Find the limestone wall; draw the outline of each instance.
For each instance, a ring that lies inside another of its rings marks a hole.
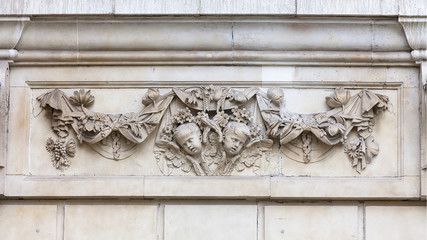
[[[427,237],[426,202],[426,140],[427,7],[423,1],[359,1],[352,3],[337,1],[250,1],[161,1],[154,4],[143,1],[92,1],[88,3],[69,1],[6,1],[0,11],[0,231],[2,239],[326,239],[423,239]],[[195,135],[177,133],[186,129]]]
[[[217,201],[138,201],[111,200],[107,201],[93,200],[82,201],[77,200],[47,201],[3,201],[0,207],[1,221],[3,239],[153,239],[267,239],[310,239],[314,237],[318,239],[424,239],[426,226],[425,207],[421,204],[403,204],[399,202],[309,202]]]

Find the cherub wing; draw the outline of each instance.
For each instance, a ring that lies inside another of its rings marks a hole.
[[[243,171],[245,168],[254,167],[254,172],[257,172],[261,166],[261,162],[260,162],[265,155],[266,152],[271,152],[273,144],[273,140],[269,139],[256,139],[258,140],[253,140],[249,142],[246,146],[246,147],[241,154],[241,156],[235,166],[236,171]],[[268,159],[266,156],[265,160],[268,161]]]
[[[161,140],[156,143],[157,148],[155,149],[155,153],[157,161],[157,164],[164,175],[170,175],[174,168],[181,168],[182,171],[187,172],[191,171],[191,167],[188,163],[185,156],[180,150],[179,146],[175,142]]]

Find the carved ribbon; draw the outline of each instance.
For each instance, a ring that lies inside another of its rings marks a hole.
[[[72,97],[57,89],[37,97],[42,109],[52,109],[51,127],[60,138],[67,138],[70,126],[76,133],[78,141],[90,143],[92,148],[105,157],[115,159],[123,159],[133,153],[121,153],[122,137],[131,143],[127,149],[133,149],[135,144],[142,143],[154,130],[159,124],[175,96],[188,108],[178,109],[171,122],[158,133],[157,146],[163,149],[158,152],[164,155],[168,166],[178,167],[187,172],[192,169],[199,175],[228,175],[235,169],[241,172],[244,168],[254,166],[264,153],[271,150],[273,141],[265,137],[278,138],[281,145],[286,145],[300,138],[303,162],[307,163],[311,161],[312,145],[315,139],[329,146],[345,143],[344,149],[358,172],[364,169],[374,156],[378,154],[379,148],[371,135],[375,123],[374,118],[388,108],[389,100],[387,96],[363,90],[353,96],[342,88],[336,89],[332,95],[325,99],[331,110],[313,114],[300,114],[287,111],[284,102],[284,92],[279,88],[270,88],[266,94],[257,88],[249,88],[238,90],[228,87],[219,87],[213,85],[183,89],[175,88],[170,92],[160,96],[158,90],[149,89],[143,100],[143,108],[139,113],[107,114],[92,111],[86,108],[94,102],[94,98],[89,91],[75,91]],[[181,143],[176,143],[175,129],[180,125],[192,123],[193,133],[200,132],[201,150],[203,156],[192,155],[193,146],[183,152],[184,137],[180,137]],[[232,131],[240,132],[243,139],[241,146],[235,146],[239,151],[234,153],[231,148],[224,152],[227,127],[236,129]],[[267,131],[252,120],[254,114],[241,107],[248,103],[255,96]],[[359,138],[346,139],[352,129],[356,129]],[[216,170],[208,169],[208,165],[213,163],[218,164]],[[110,153],[104,153],[111,147]],[[111,145],[106,144],[109,140]]]
[[[138,113],[114,114],[106,114],[92,111],[85,107],[89,105],[90,97],[86,97],[86,102],[81,102],[74,100],[79,98],[81,101],[87,93],[90,95],[90,91],[86,92],[75,92],[74,98],[69,98],[60,90],[56,89],[38,97],[37,100],[40,101],[41,107],[45,109],[52,108],[52,128],[59,137],[68,137],[70,125],[77,134],[77,137],[80,142],[84,141],[93,144],[98,142],[108,137],[113,131],[117,131],[121,134],[128,140],[134,143],[142,143],[150,134],[159,123],[163,115],[173,98],[173,94],[166,94],[155,99]],[[79,102],[80,106],[76,106]]]

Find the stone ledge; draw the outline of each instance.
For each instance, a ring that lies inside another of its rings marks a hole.
[[[5,197],[44,198],[140,198],[195,199],[274,199],[278,200],[311,199],[356,200],[364,199],[369,200],[397,200],[420,199],[420,184],[419,177],[410,176],[399,178],[342,178],[278,177],[143,177],[42,177],[6,176]]]
[[[145,63],[149,65],[163,64],[186,64],[193,62],[197,65],[212,64],[223,64],[228,61],[230,64],[247,63],[244,65],[255,64],[280,64],[292,62],[299,62],[303,63],[312,62],[335,63],[344,62],[348,64],[366,63],[370,64],[375,63],[379,64],[384,63],[394,64],[403,63],[414,63],[411,54],[405,51],[395,52],[346,51],[24,51],[17,52],[14,60],[14,64],[32,64],[30,63],[58,64],[83,63],[88,64],[99,63],[107,65],[120,65],[132,63],[137,64]],[[2,53],[0,49],[0,58]]]

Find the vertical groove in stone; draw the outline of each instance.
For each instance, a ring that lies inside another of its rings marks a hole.
[[[65,209],[65,200],[64,202],[58,203],[57,206],[57,210],[56,233],[56,239],[59,240],[64,240],[64,229]]]

